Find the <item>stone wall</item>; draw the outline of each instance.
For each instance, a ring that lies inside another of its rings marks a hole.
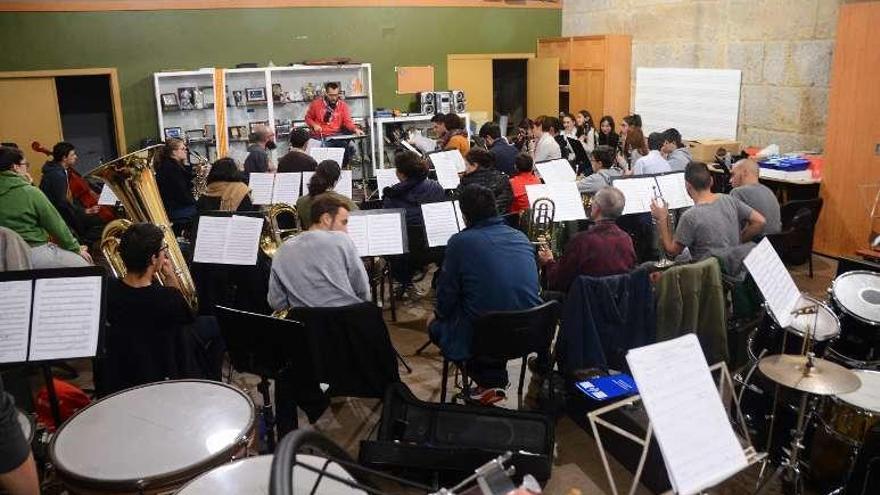
[[[831,68],[838,8],[845,0],[564,0],[562,32],[564,36],[613,33],[633,35],[633,79],[638,67],[721,68],[742,70],[742,88],[739,119],[738,139],[746,145],[761,146],[778,143],[784,152],[796,150],[819,150],[823,149]]]

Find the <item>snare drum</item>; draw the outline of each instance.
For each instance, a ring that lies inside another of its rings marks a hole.
[[[22,411],[17,409],[17,419],[23,434],[27,441],[29,445],[33,445],[33,440],[35,432],[35,425],[33,417],[27,414]]]
[[[248,445],[254,434],[255,410],[252,400],[241,391],[223,383],[199,380],[179,380],[154,383],[125,390],[109,396],[79,411],[60,427],[49,445],[49,456],[62,483],[73,493],[90,494],[116,493],[121,494],[153,494],[169,492],[203,472],[246,454]]]
[[[815,298],[803,294],[795,307],[799,309],[812,305],[817,305],[817,312],[813,314],[799,314],[794,316],[790,325],[783,329],[774,315],[768,311],[764,323],[749,336],[748,345],[749,358],[753,361],[758,361],[763,350],[766,355],[781,354],[802,354],[805,337],[808,331],[812,334],[812,350],[814,354],[821,357],[830,343],[840,335],[840,323],[836,315],[827,305]]]
[[[868,271],[851,271],[838,276],[832,284],[831,293],[833,306],[838,310],[842,328],[842,338],[832,346],[836,353],[851,361],[863,362],[872,367],[880,363],[880,312],[880,274]]]
[[[176,493],[179,495],[212,495],[219,494],[268,495],[273,456],[266,455],[249,458],[221,466],[201,475],[187,484]],[[310,493],[317,478],[317,473],[301,466],[295,466],[293,473],[294,493]],[[314,493],[323,495],[360,494],[366,493],[338,481],[324,477]],[[324,467],[326,459],[312,455],[298,454],[296,458],[298,463],[303,463],[320,470]],[[352,481],[354,480],[339,464],[331,462],[327,468],[327,472],[338,477]]]

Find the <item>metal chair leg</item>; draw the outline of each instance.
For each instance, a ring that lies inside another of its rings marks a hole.
[[[444,358],[443,360],[442,371],[441,389],[440,402],[445,404],[446,400],[447,385],[448,375],[448,371],[449,365],[448,360]]]

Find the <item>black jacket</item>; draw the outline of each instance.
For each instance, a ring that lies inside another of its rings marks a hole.
[[[470,184],[480,184],[492,190],[495,196],[496,202],[496,208],[499,215],[505,215],[509,210],[510,205],[513,199],[513,195],[509,177],[505,174],[493,168],[480,168],[472,173],[462,176],[458,187],[456,191],[456,196],[459,196],[464,187]]]
[[[443,189],[436,181],[423,177],[411,178],[397,184],[385,188],[383,192],[383,208],[406,208],[406,224],[420,226],[424,224],[421,211],[421,204],[445,201],[447,198]]]
[[[74,234],[79,236],[84,230],[80,220],[84,213],[84,209],[68,198],[68,189],[69,189],[67,172],[61,164],[50,160],[43,165],[42,172],[42,177],[40,183],[40,188],[63,218],[65,222]]]
[[[191,168],[185,167],[173,160],[168,159],[160,161],[156,168],[156,180],[162,200],[166,209],[169,213],[176,209],[191,206],[195,206],[196,202],[192,192],[192,185],[193,175]]]

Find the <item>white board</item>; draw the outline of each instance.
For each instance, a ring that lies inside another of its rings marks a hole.
[[[637,69],[636,79],[635,112],[642,117],[643,129],[646,136],[651,132],[661,132],[668,128],[676,128],[684,138],[689,140],[710,139],[725,139],[736,140],[740,98],[741,70],[662,68],[641,68]]]

